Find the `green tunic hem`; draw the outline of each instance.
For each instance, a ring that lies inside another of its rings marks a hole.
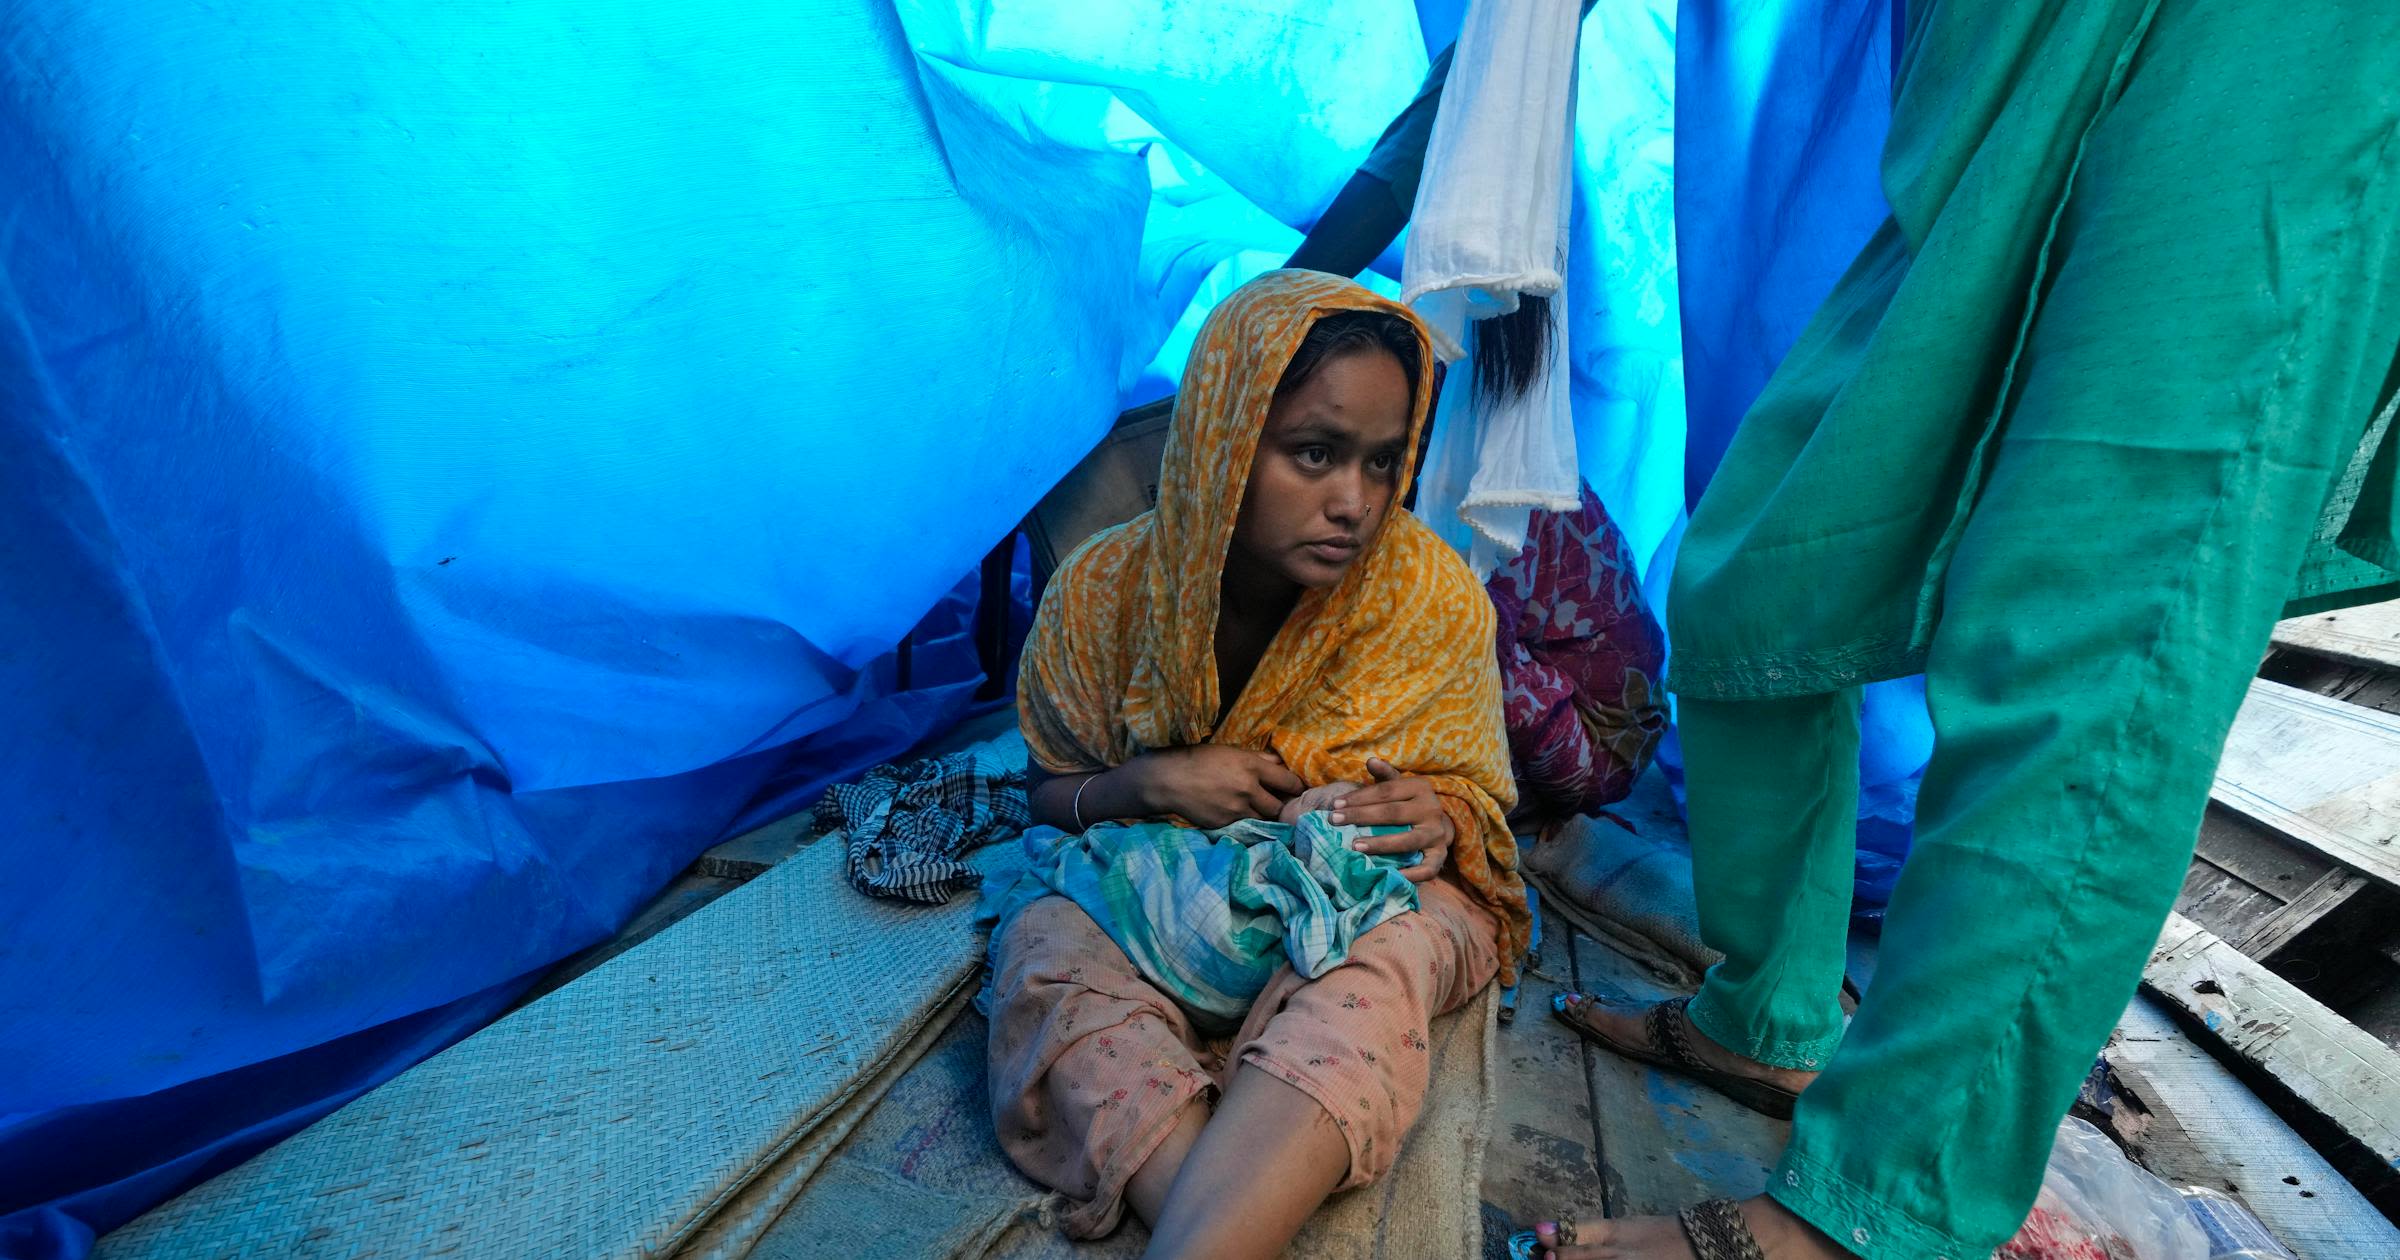
[[[1670,658],[1666,688],[1679,696],[1708,700],[1767,699],[1829,693],[1872,682],[1904,677],[1923,672],[1928,649],[1897,636],[1873,635],[1829,648],[1723,657],[1676,655]]]

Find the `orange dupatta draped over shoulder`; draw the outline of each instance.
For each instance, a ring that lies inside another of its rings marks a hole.
[[[1305,783],[1370,782],[1365,761],[1374,756],[1433,784],[1458,834],[1448,868],[1499,920],[1503,983],[1512,983],[1531,925],[1512,835],[1504,819],[1516,798],[1502,718],[1493,606],[1462,559],[1400,507],[1414,469],[1405,472],[1385,524],[1337,586],[1304,593],[1223,722],[1214,650],[1224,568],[1251,467],[1278,381],[1309,327],[1321,316],[1343,310],[1384,310],[1406,318],[1422,345],[1409,442],[1414,451],[1433,397],[1433,352],[1416,315],[1344,278],[1289,269],[1260,276],[1224,300],[1207,319],[1189,356],[1162,463],[1156,509],[1090,540],[1063,563],[1045,593],[1020,667],[1020,722],[1033,759],[1057,774],[1114,767],[1147,750],[1210,743],[1274,751]]]

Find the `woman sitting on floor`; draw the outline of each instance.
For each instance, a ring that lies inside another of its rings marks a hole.
[[[1152,1226],[1152,1256],[1278,1255],[1326,1196],[1386,1172],[1428,1088],[1428,1022],[1515,971],[1529,923],[1506,813],[1515,800],[1502,724],[1493,607],[1459,557],[1400,507],[1432,389],[1427,335],[1413,314],[1344,279],[1284,270],[1246,284],[1210,315],[1188,361],[1153,512],[1091,540],[1062,566],[1046,593],[1024,659],[1019,689],[1034,821],[1078,833],[1103,820],[1170,819],[1203,829],[1327,808],[1334,824],[1407,828],[1357,842],[1366,853],[1422,856],[1406,870],[1420,905],[1356,937],[1344,962],[1310,982],[1286,967],[1266,986],[1222,1057],[1208,1053],[1190,1019],[1073,900],[1047,895],[1006,920],[993,947],[990,1072],[997,1136],[1015,1164],[1075,1203],[1063,1225],[1079,1238],[1111,1232],[1128,1206]]]

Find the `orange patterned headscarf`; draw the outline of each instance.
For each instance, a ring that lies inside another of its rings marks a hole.
[[[1396,509],[1338,585],[1304,593],[1223,721],[1214,652],[1224,566],[1275,387],[1310,326],[1323,315],[1346,310],[1382,310],[1405,318],[1423,346],[1408,442],[1414,450],[1434,393],[1432,350],[1416,315],[1346,279],[1289,269],[1258,277],[1224,300],[1205,321],[1187,363],[1163,459],[1156,509],[1090,540],[1062,565],[1045,593],[1022,662],[1019,692],[1021,726],[1032,755],[1044,768],[1062,774],[1114,767],[1147,750],[1206,743],[1272,750],[1306,783],[1369,782],[1366,761],[1374,756],[1433,784],[1458,833],[1448,869],[1499,918],[1505,983],[1527,945],[1529,917],[1506,812],[1516,800],[1503,724],[1492,603],[1462,560],[1412,515]]]

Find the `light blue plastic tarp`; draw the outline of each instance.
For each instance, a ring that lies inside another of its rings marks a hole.
[[[1751,403],[1854,255],[1888,213],[1878,176],[1900,29],[1900,0],[1682,0],[1677,31],[1674,135],[1682,348],[1686,378],[1687,494],[1696,502]],[[1863,705],[1857,913],[1879,919],[1913,827],[1916,787],[1931,751],[1932,735],[1921,678],[1870,684]]]
[[[0,835],[0,1254],[55,1254],[416,1060],[504,1007],[524,975],[605,934],[753,803],[777,809],[955,715],[976,681],[959,578],[1092,442],[1224,265],[1279,261],[1422,77],[1426,38],[1410,8],[1366,0],[1164,0],[1142,5],[553,2],[437,7],[381,1],[70,5],[0,0],[0,693],[8,699]],[[896,696],[891,646],[921,621],[913,692]]]
[[[1128,306],[1127,341],[1138,350],[1121,385],[1126,406],[1170,392],[1200,321],[1216,301],[1256,274],[1281,266],[1396,113],[1412,98],[1427,66],[1426,36],[1410,7],[1367,0],[1306,4],[1288,0],[1147,0],[1123,4],[1061,4],[1053,0],[988,0],[974,5],[902,0],[899,6],[924,61],[936,103],[1005,118],[1034,143],[1145,173],[1152,194]],[[1393,278],[1369,275],[1366,282],[1396,294]]]
[[[956,716],[977,680],[960,577],[1128,402],[1166,390],[1214,300],[1285,258],[1455,33],[1464,0],[1220,0],[599,4],[56,4],[0,0],[0,643],[8,726],[0,823],[0,1255],[54,1255],[472,1030],[546,963],[606,934],[699,849]],[[1685,503],[1687,353],[1695,469],[1705,463],[1840,264],[1872,170],[1883,69],[1852,51],[1870,8],[1653,1],[1596,9],[1582,36],[1569,333],[1581,463],[1662,588]],[[916,625],[912,691],[902,691],[890,647]],[[1838,214],[1802,203],[1827,178]]]
[[[1578,60],[1573,219],[1567,294],[1571,390],[1579,469],[1618,524],[1659,601],[1670,568],[1658,558],[1679,529],[1685,506],[1678,482],[1684,460],[1685,393],[1682,331],[1678,308],[1681,268],[1676,236],[1676,9],[1674,0],[1595,5],[1584,19]]]
[[[489,1018],[521,975],[607,932],[731,819],[762,781],[830,755],[811,733],[864,711],[906,730],[882,655],[1107,421],[1122,365],[1122,308],[1147,190],[1021,156],[1010,196],[958,187],[936,131],[888,12],[525,5],[436,22],[416,7],[248,6],[239,13],[166,5],[10,8],[0,95],[0,685],[9,709],[0,923],[0,1209],[120,1183],[39,1225],[60,1246],[175,1187],[140,1168],[288,1126]],[[961,624],[915,651],[920,704],[961,707]],[[1026,212],[1046,181],[1072,184],[1084,204]]]

